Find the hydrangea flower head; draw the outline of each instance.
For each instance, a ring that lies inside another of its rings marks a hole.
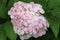
[[[8,11],[8,15],[10,15],[11,21],[12,22],[15,33],[16,33],[20,36],[21,40],[27,39],[31,37],[33,37],[37,38],[37,37],[45,35],[48,27],[49,27],[49,23],[48,22],[44,16],[42,14],[46,13],[45,12],[40,4],[37,4],[33,2],[27,3],[25,3],[20,1],[13,4],[15,5]]]

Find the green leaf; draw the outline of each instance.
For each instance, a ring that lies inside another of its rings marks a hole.
[[[52,11],[53,16],[54,16],[60,19],[60,8],[57,8]]]
[[[59,25],[60,27],[58,18],[54,17],[51,13],[46,13],[45,15],[48,20],[48,21],[50,25],[50,27],[52,31],[56,38],[58,36],[59,30]]]
[[[18,0],[9,0],[8,4],[7,5],[8,10],[12,7],[15,2],[20,1]]]
[[[0,0],[0,2],[4,3],[6,6],[6,4],[8,0]]]
[[[12,40],[16,40],[17,36],[14,31],[13,28],[12,24],[10,23],[12,22],[7,21],[4,26],[4,30],[5,30],[7,36]]]
[[[52,27],[50,27],[56,38],[57,38],[59,31],[59,24],[54,22],[51,26]]]
[[[50,9],[53,8],[55,8],[60,7],[60,0],[49,0],[48,5]]]
[[[59,24],[60,24],[60,8],[55,8],[57,9],[52,10],[52,14],[56,19]]]
[[[7,10],[5,5],[2,3],[0,3],[0,18],[6,18],[6,14]]]
[[[0,40],[6,40],[6,36],[3,30],[3,28],[0,24]]]
[[[6,40],[6,34],[5,36],[4,32],[0,32],[0,40]]]

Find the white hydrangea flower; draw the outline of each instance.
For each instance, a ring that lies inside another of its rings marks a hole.
[[[49,26],[49,24],[45,17],[40,14],[44,14],[45,12],[40,4],[35,4],[34,2],[26,3],[19,1],[20,2],[16,2],[12,8],[8,11],[8,15],[10,15],[12,24],[13,24],[13,26],[15,33],[16,33],[20,36],[21,40],[27,39],[31,37],[35,37],[36,38],[40,36],[42,36],[46,34],[46,31]]]

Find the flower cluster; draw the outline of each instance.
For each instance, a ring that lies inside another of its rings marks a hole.
[[[15,33],[16,33],[20,36],[21,40],[27,39],[31,37],[33,37],[37,38],[38,37],[46,34],[46,31],[49,26],[49,24],[45,17],[41,15],[45,13],[45,11],[43,10],[41,5],[39,4],[35,4],[34,2],[26,3],[19,1],[20,2],[16,2],[12,8],[8,11],[8,15],[10,15],[11,21],[12,22]]]

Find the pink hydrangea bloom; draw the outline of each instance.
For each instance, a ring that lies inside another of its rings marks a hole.
[[[9,14],[11,18],[11,22],[12,22],[15,33],[16,33],[20,36],[21,40],[27,39],[31,37],[35,37],[36,38],[40,36],[42,36],[46,34],[46,31],[49,26],[49,24],[45,17],[40,14],[44,14],[44,12],[45,12],[40,4],[35,4],[34,2],[26,3],[19,1],[20,2],[16,2],[12,8],[8,11],[8,16]]]

